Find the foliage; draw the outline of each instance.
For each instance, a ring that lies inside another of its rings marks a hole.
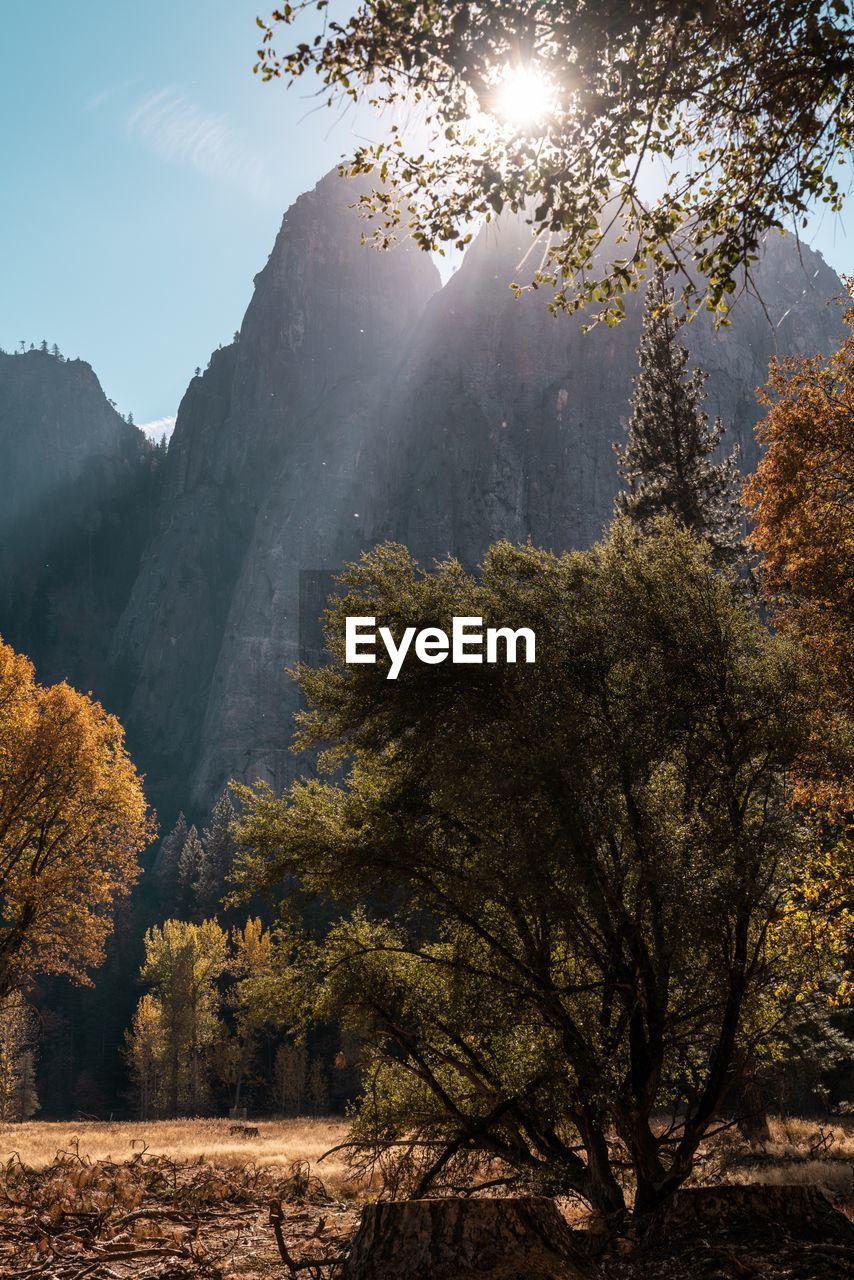
[[[214,806],[209,825],[203,830],[201,839],[202,850],[195,887],[197,905],[200,912],[204,915],[216,910],[224,893],[235,855],[235,845],[231,830],[236,813],[227,787]]]
[[[638,1212],[649,1209],[681,1182],[740,1071],[772,1046],[785,1012],[823,977],[830,943],[788,924],[788,897],[810,845],[791,805],[786,768],[801,747],[809,686],[786,640],[770,635],[709,562],[709,550],[667,519],[642,536],[618,521],[606,543],[565,556],[498,543],[475,578],[451,560],[422,575],[402,546],[381,546],[348,571],[326,624],[331,667],[297,670],[307,704],[296,746],[324,745],[323,767],[347,770],[344,781],[299,781],[280,799],[262,784],[238,790],[247,808],[238,829],[246,891],[295,876],[306,890],[352,908],[322,939],[306,938],[291,925],[280,928],[278,996],[293,1025],[335,1017],[361,1038],[365,1088],[354,1139],[373,1152],[405,1152],[420,1191],[474,1151],[497,1157],[539,1187],[576,1191],[603,1210],[623,1207],[622,1167],[630,1168]],[[397,682],[386,681],[385,662],[349,667],[343,662],[346,615],[376,615],[396,634],[406,625],[449,627],[453,615],[483,617],[486,625],[529,626],[537,633],[535,665],[405,666]]]
[[[854,724],[851,713],[854,702],[854,398],[854,309],[845,315],[850,331],[840,349],[829,357],[792,357],[772,363],[769,384],[760,395],[768,410],[756,432],[765,449],[756,472],[745,485],[745,499],[751,504],[756,522],[750,541],[761,556],[762,580],[778,625],[799,637],[822,678],[824,695],[813,716],[811,748],[802,761],[798,799],[842,815],[854,811]]]
[[[467,242],[471,221],[522,207],[543,242],[543,264],[533,281],[553,285],[556,306],[571,309],[591,301],[612,324],[623,315],[623,293],[634,286],[649,261],[683,272],[686,294],[723,313],[741,267],[750,267],[766,230],[800,218],[813,201],[838,211],[843,198],[833,168],[850,150],[852,134],[852,12],[847,0],[786,0],[774,5],[746,0],[723,6],[696,2],[674,6],[651,0],[611,0],[595,5],[562,0],[499,0],[475,5],[459,0],[362,0],[349,20],[337,22],[328,15],[326,0],[302,0],[276,9],[265,31],[255,71],[292,82],[314,71],[327,102],[366,91],[377,105],[419,103],[420,115],[412,137],[396,123],[382,142],[360,146],[353,159],[354,172],[377,172],[377,189],[369,203],[382,212],[381,242],[403,221],[424,249]],[[526,90],[548,98],[547,109],[526,123],[501,118],[501,102],[508,73]],[[313,9],[323,20],[318,33],[280,56],[272,48],[277,25],[309,20]],[[605,264],[592,259],[612,226],[620,230],[619,244],[609,243]]]
[[[180,906],[185,910],[189,911],[194,901],[196,885],[204,857],[204,848],[195,825],[191,825],[181,849],[178,860],[178,886]]]
[[[215,1042],[220,1028],[218,1016],[219,995],[216,984],[228,966],[227,935],[214,919],[195,924],[172,919],[145,934],[145,960],[139,976],[153,988],[147,1003],[139,1007],[129,1038],[128,1053],[140,1084],[139,1067],[149,1059],[159,1057],[157,1074],[163,1083],[162,1106],[170,1116],[184,1109],[195,1115],[206,1101],[205,1050]]]
[[[719,563],[733,562],[738,556],[740,511],[734,487],[738,473],[735,451],[718,464],[711,460],[725,432],[719,417],[710,428],[702,406],[706,373],[699,369],[687,374],[688,350],[676,341],[682,323],[673,312],[673,291],[667,288],[662,272],[657,272],[647,291],[639,356],[640,371],[635,379],[626,445],[616,447],[619,472],[628,485],[616,496],[615,512],[632,520],[642,530],[656,517],[670,513],[689,529],[709,542]]]
[[[19,991],[13,991],[0,1000],[0,1122],[26,1121],[40,1108],[35,1086],[35,1059],[37,1046],[38,1030],[35,1012]]]
[[[138,873],[136,857],[153,836],[153,822],[147,811],[141,781],[126,751],[122,726],[96,702],[63,683],[45,687],[36,683],[32,663],[0,641],[0,997],[35,972],[67,974],[79,982],[88,983],[87,969],[102,961],[104,943],[111,930],[113,903],[127,895]]]
[[[179,858],[189,831],[184,813],[181,810],[173,827],[160,843],[154,869],[157,877],[161,882],[167,899],[174,900],[177,895],[179,880]]]

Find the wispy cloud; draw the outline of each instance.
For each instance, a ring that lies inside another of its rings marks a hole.
[[[137,82],[133,78],[107,87],[94,95],[82,108],[85,113],[96,111],[116,94]]]
[[[191,164],[197,171],[217,180],[239,185],[259,196],[266,194],[268,185],[267,166],[263,157],[241,139],[226,115],[206,111],[184,93],[168,86],[147,96],[134,107],[126,121],[128,133],[143,142],[165,161],[176,164]]]
[[[158,440],[165,434],[168,438],[171,434],[174,428],[176,420],[175,416],[158,418],[142,424],[138,424],[140,429],[149,437]]]

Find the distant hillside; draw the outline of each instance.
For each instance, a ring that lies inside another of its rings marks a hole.
[[[69,361],[40,349],[14,355],[0,353],[0,635],[35,659],[40,678],[50,681],[64,678],[113,702],[119,695],[114,673],[108,675],[106,658],[116,621],[126,602],[158,504],[164,453],[121,417],[108,401],[91,366],[80,359]]]

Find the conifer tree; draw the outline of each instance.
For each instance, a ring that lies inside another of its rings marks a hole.
[[[202,851],[195,884],[196,903],[203,915],[216,910],[220,903],[232,865],[235,849],[235,843],[231,833],[231,828],[236,816],[235,810],[227,787],[213,808],[209,825],[202,832]]]
[[[181,908],[188,910],[194,902],[197,880],[204,856],[204,849],[196,827],[192,825],[189,830],[178,859],[178,894]]]
[[[174,899],[178,888],[179,878],[179,859],[188,834],[188,827],[184,813],[181,811],[172,829],[166,837],[162,840],[156,863],[156,875],[161,881],[167,895]]]
[[[735,488],[738,475],[736,450],[718,463],[711,461],[725,431],[719,417],[710,425],[702,404],[707,373],[699,369],[687,372],[688,351],[676,338],[685,320],[673,312],[673,291],[666,287],[663,272],[657,272],[647,292],[639,354],[640,371],[635,379],[625,446],[615,445],[619,471],[627,485],[615,498],[615,515],[626,517],[642,528],[659,515],[672,514],[688,529],[708,540],[719,563],[734,562],[740,553],[740,506]]]

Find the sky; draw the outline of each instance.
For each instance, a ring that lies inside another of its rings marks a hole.
[[[260,35],[254,18],[269,11],[262,0],[82,0],[42,0],[37,4],[5,5],[0,46],[0,114],[4,197],[0,205],[0,346],[12,351],[21,341],[57,343],[64,355],[87,359],[121,412],[167,433],[194,368],[206,365],[211,349],[232,339],[251,296],[253,277],[265,263],[285,210],[376,127],[362,110],[329,111],[310,97],[308,86],[289,89],[251,74]],[[854,232],[851,216],[816,218],[802,235],[839,271],[854,271]]]
[[[263,0],[87,0],[42,0],[37,4],[4,5],[0,54],[0,130],[4,195],[0,207],[0,346],[12,351],[21,341],[57,343],[63,354],[91,362],[107,395],[140,424],[172,419],[196,365],[206,366],[211,349],[232,339],[251,296],[253,277],[265,263],[286,208],[356,144],[358,112],[340,114],[318,106],[303,87],[287,91],[280,82],[265,83],[251,72],[260,35],[254,18],[267,10]]]

